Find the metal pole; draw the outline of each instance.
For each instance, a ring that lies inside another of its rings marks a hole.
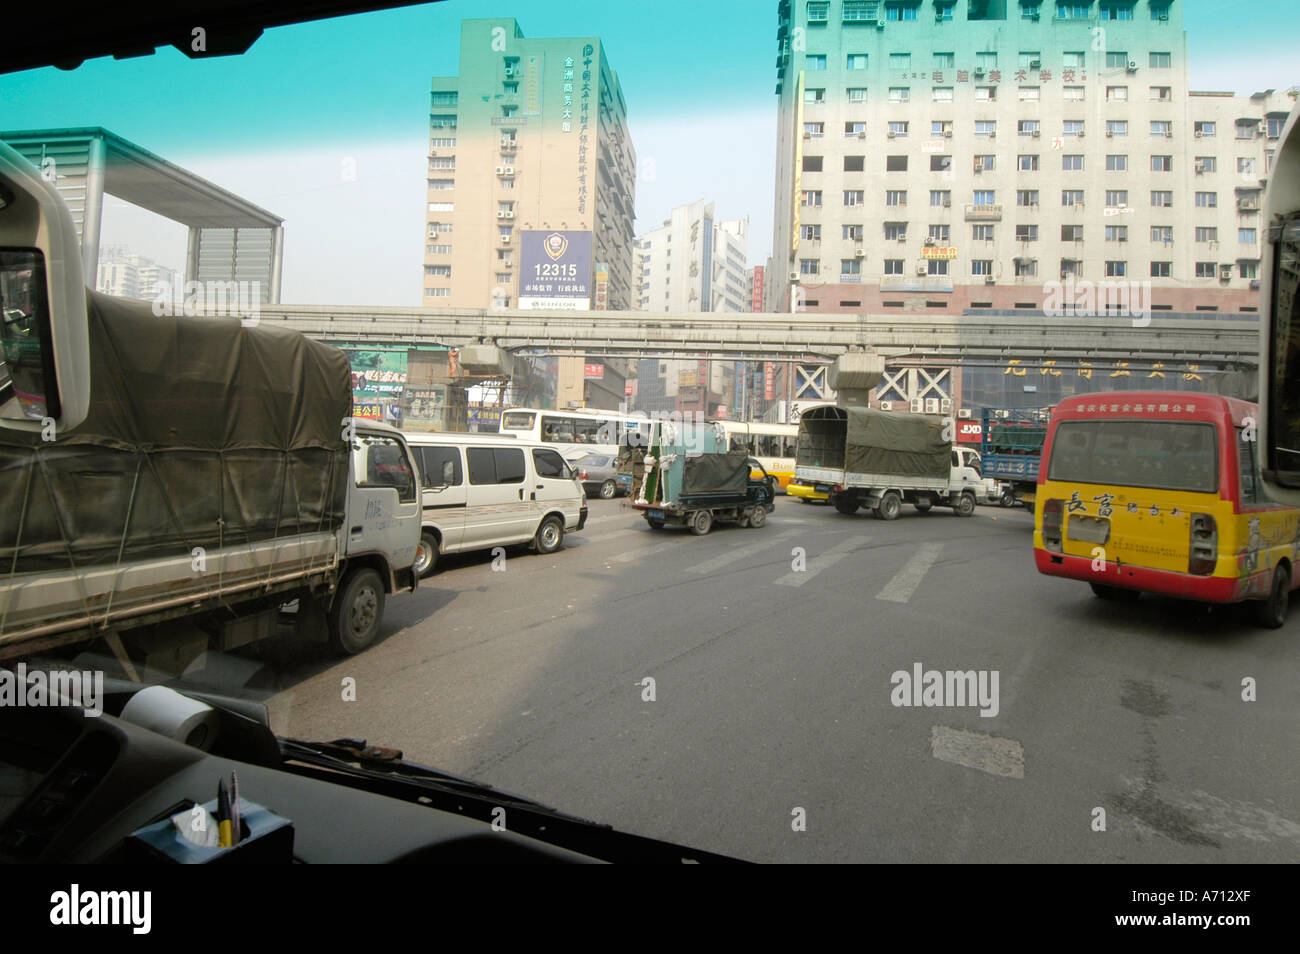
[[[86,282],[93,287],[97,281],[97,268],[99,255],[104,191],[106,144],[101,136],[95,136],[88,141],[82,235],[82,248],[83,272]]]

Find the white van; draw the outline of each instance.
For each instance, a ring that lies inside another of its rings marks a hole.
[[[423,578],[435,570],[439,555],[530,542],[539,553],[550,553],[561,548],[565,531],[581,531],[588,515],[585,493],[575,473],[555,449],[545,444],[502,435],[439,432],[429,433],[407,432],[406,437],[420,470],[423,517],[421,539],[413,569]]]

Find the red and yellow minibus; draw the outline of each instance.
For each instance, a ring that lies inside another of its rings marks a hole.
[[[1034,543],[1036,565],[1041,573],[1086,581],[1101,599],[1133,599],[1143,591],[1214,603],[1253,601],[1260,625],[1276,629],[1285,623],[1290,591],[1300,583],[1300,509],[1271,502],[1264,495],[1258,467],[1257,405],[1230,397],[1184,392],[1116,392],[1077,396],[1061,401],[1051,417],[1039,475]]]

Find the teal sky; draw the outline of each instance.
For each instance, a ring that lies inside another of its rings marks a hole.
[[[639,170],[636,199],[638,232],[658,224],[674,206],[702,199],[716,202],[718,218],[750,218],[750,263],[762,262],[770,250],[774,168],[776,0],[619,0],[448,0],[438,3],[270,30],[243,56],[191,61],[173,49],[122,62],[102,57],[67,73],[51,68],[0,77],[0,129],[100,125],[281,215],[286,219],[285,301],[419,305],[429,84],[432,76],[457,74],[460,21],[467,17],[515,17],[526,37],[599,35],[623,87]],[[1300,84],[1300,20],[1292,0],[1174,0],[1181,4],[1188,36],[1192,87],[1245,93]],[[104,239],[174,266],[184,259],[184,236],[177,226],[115,201],[106,205]],[[345,181],[337,173],[345,162],[359,174]]]

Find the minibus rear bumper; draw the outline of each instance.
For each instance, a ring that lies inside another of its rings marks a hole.
[[[1235,578],[1202,576],[1109,563],[1100,571],[1093,569],[1093,559],[1057,553],[1036,546],[1034,552],[1036,566],[1040,573],[1104,585],[1155,593],[1204,602],[1227,603],[1240,601],[1244,594],[1243,581]]]

